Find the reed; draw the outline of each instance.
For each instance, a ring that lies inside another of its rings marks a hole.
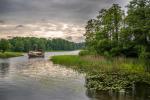
[[[143,82],[149,84],[150,84],[150,73],[145,69],[146,63],[138,59],[124,58],[119,57],[113,58],[109,58],[101,56],[91,56],[93,55],[87,56],[69,55],[63,55],[61,56],[54,56],[50,59],[56,64],[60,64],[78,71],[86,73],[86,77],[87,81],[86,82],[86,86],[88,89],[95,90],[120,90],[130,88],[132,88],[133,84],[135,84],[139,82]]]

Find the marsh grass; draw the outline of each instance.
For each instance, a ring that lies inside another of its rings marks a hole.
[[[116,71],[120,70],[132,72],[134,73],[135,72],[143,72],[145,73],[146,71],[144,67],[142,67],[146,65],[145,64],[139,60],[137,59],[121,58],[122,57],[114,58],[108,58],[100,56],[85,56],[69,55],[64,55],[62,56],[54,56],[50,59],[55,63],[58,64],[67,65],[67,66],[79,69],[83,69],[84,72],[90,72],[95,71],[97,72],[102,71],[107,72],[112,71]]]
[[[14,57],[23,56],[23,54],[22,53],[14,52],[3,52],[5,53],[0,52],[0,58],[9,58]]]
[[[150,84],[150,73],[146,70],[145,69],[145,62],[142,61],[138,59],[125,58],[119,57],[114,58],[110,58],[99,56],[87,56],[69,55],[64,55],[62,56],[54,56],[50,59],[56,64],[59,64],[64,65],[67,67],[74,69],[78,71],[86,73],[86,87],[91,90],[119,90],[123,89],[132,88],[133,84],[135,84],[138,82],[142,82]]]

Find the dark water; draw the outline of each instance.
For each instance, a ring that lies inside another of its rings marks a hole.
[[[0,59],[0,100],[150,100],[150,88],[149,88],[145,85],[141,85],[141,87],[135,89],[139,89],[140,90],[135,90],[134,93],[121,93],[117,94],[111,93],[106,93],[102,92],[95,96],[90,96],[92,95],[88,92],[87,92],[85,86],[84,88],[85,80],[85,75],[81,74],[78,73],[70,69],[66,69],[65,67],[59,65],[55,65],[50,61],[48,61],[49,56],[55,55],[72,54],[77,54],[78,52],[79,51],[75,51],[71,52],[56,52],[46,53],[46,57],[44,59],[40,58],[32,59],[28,59],[27,55],[23,56],[24,57],[19,57],[8,59]],[[136,92],[139,91],[141,92]]]

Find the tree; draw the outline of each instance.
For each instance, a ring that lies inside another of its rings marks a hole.
[[[88,48],[93,48],[98,54],[105,54],[113,56],[121,55],[133,57],[148,58],[150,58],[150,10],[150,0],[133,0],[128,4],[128,9],[127,16],[125,16],[124,11],[122,11],[120,6],[118,4],[114,4],[108,9],[102,9],[99,13],[99,15],[95,18],[97,19],[89,20],[86,27],[86,35],[85,33],[86,39],[86,44]],[[91,51],[91,49],[87,50]]]
[[[126,18],[127,27],[126,30],[130,30],[130,34],[132,35],[131,40],[132,41],[134,42],[134,48],[136,48],[138,50],[137,53],[139,57],[143,56],[145,57],[147,55],[148,56],[150,56],[149,53],[150,55],[150,45],[149,47],[150,43],[150,0],[133,0],[133,2],[132,0],[128,6],[128,14]],[[144,55],[142,54],[146,54],[146,55],[145,55]]]
[[[86,27],[85,26],[86,31],[85,35],[86,39],[86,45],[89,50],[93,50],[94,49],[95,41],[96,43],[95,38],[96,33],[95,35],[96,31],[96,27],[95,29],[96,23],[97,21],[94,19],[92,19],[88,21]]]
[[[8,50],[10,46],[9,41],[5,39],[1,39],[0,42],[0,49],[3,53],[7,50]]]
[[[27,52],[31,50],[43,50],[47,51],[54,50],[73,50],[82,48],[84,45],[84,43],[76,43],[68,41],[63,39],[58,39],[60,38],[50,40],[48,39],[43,38],[27,37],[17,37],[7,40],[10,42],[11,46],[10,51],[25,52]]]
[[[20,52],[24,51],[24,45],[22,41],[16,41],[14,48],[15,51]]]
[[[96,19],[89,20],[86,27],[86,35],[85,33],[86,39],[86,44],[88,48],[92,48],[99,54],[105,54],[105,52],[110,52],[112,48],[113,48],[117,47],[118,49],[119,44],[120,34],[119,34],[122,27],[123,19],[124,15],[122,9],[121,11],[121,7],[117,4],[113,4],[113,6],[111,8],[107,9],[102,9],[99,13],[99,14],[96,18]]]

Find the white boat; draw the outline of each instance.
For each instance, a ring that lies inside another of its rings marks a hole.
[[[29,59],[30,58],[39,57],[44,57],[44,52],[42,51],[29,51],[28,54]]]

